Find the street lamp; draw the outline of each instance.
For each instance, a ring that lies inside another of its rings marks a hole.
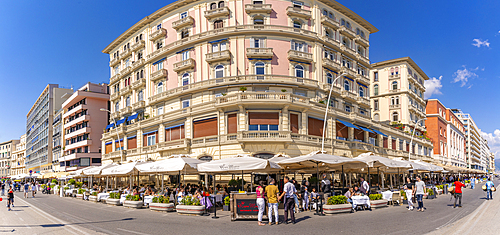
[[[342,73],[342,74],[338,76],[332,81],[331,86],[329,92],[328,99],[326,105],[325,114],[323,122],[322,140],[321,154],[322,153],[324,152],[324,141],[326,129],[327,115],[328,110],[331,99],[331,94],[335,83],[338,79],[346,74],[347,73]]]
[[[119,136],[117,131],[116,131],[117,129],[116,122],[113,116],[110,117],[112,118],[116,133],[118,142],[119,143],[120,153],[120,157],[121,161],[123,161],[122,150],[122,148]],[[112,113],[108,110],[104,108],[101,108],[100,111],[109,112],[110,114]]]
[[[424,121],[427,119],[425,118],[418,120],[415,125],[413,132],[410,134],[412,134],[410,144],[411,149],[413,147],[412,144],[413,138],[415,134],[415,131],[417,126],[420,121]],[[408,161],[410,161],[411,157],[410,158],[411,151],[409,151],[408,157]]]

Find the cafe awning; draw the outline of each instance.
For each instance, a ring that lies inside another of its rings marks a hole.
[[[349,122],[338,119],[336,120],[338,121],[344,125],[348,127],[354,128],[356,129],[360,129],[360,128],[353,124]]]

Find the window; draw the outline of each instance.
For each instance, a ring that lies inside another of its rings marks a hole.
[[[184,108],[188,108],[190,105],[190,100],[189,98],[185,98],[183,99],[182,100],[182,106],[183,110]]]
[[[143,101],[143,92],[141,89],[138,94],[138,101]]]
[[[220,1],[218,4],[218,7],[221,8],[225,6],[225,2],[224,1]]]
[[[163,92],[163,83],[161,82],[160,81],[157,85],[157,94],[159,94]]]
[[[399,67],[396,67],[395,70],[395,74],[398,75],[399,73]]]
[[[248,114],[249,118],[249,125],[248,127],[250,131],[278,131],[279,129],[279,113],[266,113],[252,112]]]
[[[333,37],[333,32],[332,34],[331,30],[327,29],[325,29],[325,36],[331,38]]]
[[[263,43],[264,41],[263,39],[257,38],[253,38],[253,41],[252,46],[255,48],[260,48],[264,47]]]
[[[163,62],[161,62],[157,64],[157,70],[159,70],[163,69]]]
[[[189,31],[187,30],[185,30],[181,32],[181,39],[183,39],[189,37]]]
[[[394,122],[397,122],[399,119],[398,114],[399,113],[395,112],[392,114],[392,118]]]
[[[213,10],[213,9],[217,9],[217,3],[211,3],[210,5],[210,9]]]
[[[126,99],[126,107],[129,107],[130,105],[130,97],[129,95]]]
[[[344,19],[341,19],[341,23],[340,21],[341,25],[341,26],[345,26],[346,22]]]
[[[303,3],[298,1],[293,1],[293,7],[301,8],[303,5]]]
[[[263,1],[259,0],[257,1],[253,1],[253,4],[263,4]]]
[[[374,80],[375,82],[379,81],[378,74],[378,72],[374,72]]]
[[[412,85],[413,84],[409,83],[409,90],[412,91]]]
[[[394,74],[394,68],[391,68],[390,72],[391,70],[391,76],[395,75]]]
[[[359,95],[360,97],[364,97],[364,88],[360,86],[359,89]]]
[[[118,112],[119,110],[119,102],[116,102],[115,105],[115,112]]]
[[[351,112],[351,105],[346,103],[345,106],[345,111],[347,112]]]
[[[221,20],[216,20],[214,23],[214,29],[219,29],[224,27],[223,25],[223,21]]]
[[[256,16],[253,21],[254,25],[264,25],[264,18],[260,16]]]
[[[148,135],[147,138],[147,146],[151,146],[156,144],[156,134],[151,134],[153,135]]]
[[[295,28],[299,28],[299,30],[302,26],[301,22],[297,21],[294,21],[293,24],[294,29]]]
[[[157,30],[160,30],[162,28],[162,24],[158,24],[157,26]]]
[[[181,55],[182,55],[182,61],[189,59],[189,50],[187,51],[183,51]]]
[[[265,64],[262,62],[257,62],[255,65],[255,74],[260,75],[266,74],[265,73]]]
[[[212,52],[224,51],[227,50],[226,41],[222,41],[224,42],[216,43],[212,43]]]
[[[165,112],[162,111],[164,111],[163,107],[158,107],[157,110],[157,115],[161,115]]]
[[[393,81],[392,84],[392,90],[397,90],[398,88],[398,82],[397,81]]]
[[[307,52],[307,45],[305,43],[292,41],[291,44],[292,48],[291,49],[296,51]]]
[[[342,66],[349,68],[352,68],[351,63],[351,61],[345,58],[342,58]]]
[[[295,76],[298,77],[303,78],[304,76],[304,70],[303,66],[299,65],[296,65],[295,68]]]
[[[398,105],[399,105],[399,96],[396,96],[395,99],[395,104]]]
[[[217,65],[215,68],[215,78],[220,78],[224,77],[224,66],[222,65]]]
[[[342,40],[342,44],[347,47],[350,48],[350,40],[345,37],[343,37]]]
[[[180,14],[180,18],[183,19],[187,17],[188,15],[188,13],[186,12],[184,12]]]
[[[331,73],[327,73],[326,78],[327,76],[327,82],[328,84],[332,84],[333,82],[333,77]]]
[[[184,75],[183,73],[182,80],[182,86],[185,86],[189,84],[189,77],[190,77],[189,73],[185,73]]]
[[[344,90],[349,91],[350,91],[350,83],[346,78],[344,81]]]
[[[357,53],[363,56],[364,56],[364,48],[360,46],[358,46],[358,48]]]
[[[156,50],[160,49],[161,47],[162,49],[163,44],[163,40],[158,40],[156,43]]]
[[[374,100],[374,110],[377,111],[379,110],[379,101],[378,100]]]
[[[351,29],[351,26],[349,22],[346,22],[346,26],[345,24],[346,28]]]

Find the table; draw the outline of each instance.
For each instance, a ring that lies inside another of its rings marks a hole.
[[[370,202],[370,200],[368,196],[352,196],[351,198],[352,200],[353,208],[355,208],[359,205],[365,205],[369,208],[371,207]]]
[[[99,193],[97,196],[97,201],[101,201],[101,199],[107,199],[109,197],[109,193]]]
[[[384,191],[386,192],[381,192],[382,196],[382,198],[388,200],[388,201],[392,201],[393,193],[392,191]]]
[[[64,191],[65,195],[69,195],[73,193],[73,189],[68,189]]]
[[[152,198],[153,200],[154,196],[144,196],[144,205],[146,205],[150,203],[152,203]]]
[[[211,197],[214,198],[215,198],[215,202],[222,202],[222,196],[224,195],[220,194],[211,194]]]

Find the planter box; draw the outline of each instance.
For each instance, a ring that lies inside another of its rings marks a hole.
[[[89,196],[89,201],[96,202],[97,202],[97,196],[91,196],[93,195]]]
[[[205,210],[205,206],[201,205],[200,206],[182,205],[177,205],[176,208],[177,213],[180,214],[186,214],[201,215],[203,214]]]
[[[228,205],[223,205],[223,211],[230,211],[230,206]]]
[[[174,204],[172,203],[150,203],[149,206],[150,209],[154,211],[165,211],[170,212],[174,210]]]
[[[334,214],[339,213],[350,212],[352,208],[352,205],[350,204],[340,204],[336,205],[323,205],[323,210],[325,214]]]
[[[388,201],[384,199],[380,199],[382,200],[374,200],[370,201],[371,208],[378,209],[376,208],[381,208],[389,206],[387,205]]]
[[[82,200],[83,200],[83,194],[76,194],[76,198]]]
[[[143,203],[144,204],[142,200],[140,201],[126,201],[128,200],[124,201],[123,206],[125,207],[138,209],[143,207]]]
[[[120,200],[121,199],[115,199],[107,198],[106,200],[106,204],[111,205],[117,206],[121,205]]]

